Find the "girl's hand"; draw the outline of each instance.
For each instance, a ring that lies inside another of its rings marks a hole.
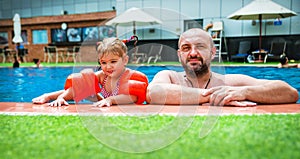
[[[52,106],[62,106],[64,105],[68,106],[69,105],[67,101],[66,103],[66,100],[63,98],[58,98],[47,105]]]
[[[112,101],[110,99],[106,98],[107,99],[104,99],[93,104],[93,106],[98,107],[108,106],[108,107],[112,105]]]

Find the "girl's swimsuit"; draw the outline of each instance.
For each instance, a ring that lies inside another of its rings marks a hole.
[[[108,92],[105,88],[104,86],[105,86],[107,79],[108,75],[107,77],[106,75],[103,81],[103,84],[99,84],[101,89],[100,94],[105,98],[112,96],[114,96],[118,95],[119,91],[120,83],[120,77],[118,80],[116,88],[111,92],[113,93]]]
[[[143,104],[146,99],[146,92],[148,84],[148,80],[146,75],[138,71],[130,70],[131,69],[126,69],[119,78],[117,82],[116,87],[111,93],[105,89],[105,85],[107,81],[108,76],[105,76],[103,82],[100,82],[98,78],[93,71],[94,70],[86,69],[77,74],[71,74],[67,79],[64,87],[65,91],[71,87],[73,88],[74,97],[73,97],[76,102],[78,102],[90,96],[94,95],[98,93],[101,98],[103,99],[111,96],[115,96],[119,94],[132,95],[137,97],[136,104]],[[100,98],[96,100],[101,100]]]

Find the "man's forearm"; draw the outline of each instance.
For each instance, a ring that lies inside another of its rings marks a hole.
[[[190,105],[206,103],[209,101],[209,96],[204,97],[203,95],[202,97],[202,89],[188,87],[172,84],[156,84],[154,85],[149,85],[148,88],[147,97],[147,101],[151,104],[164,104],[177,105],[179,104]]]
[[[247,91],[246,96],[247,100],[253,101],[259,103],[271,104],[284,103],[295,103],[298,99],[298,91],[295,89],[289,86],[287,83],[279,81],[275,81],[273,82],[265,85],[259,86],[251,86],[247,87]]]

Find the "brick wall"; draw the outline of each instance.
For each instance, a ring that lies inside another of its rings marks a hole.
[[[54,45],[50,43],[52,42],[51,35],[51,29],[57,28],[61,28],[61,23],[67,23],[68,28],[86,27],[93,26],[100,26],[105,24],[105,22],[116,16],[116,11],[108,11],[106,12],[99,12],[83,14],[74,14],[70,15],[50,16],[39,17],[27,18],[21,18],[21,24],[22,30],[27,30],[28,44],[23,45],[28,49],[29,54],[26,61],[32,61],[33,58],[38,58],[43,60],[44,56],[44,47],[48,45]],[[13,23],[12,19],[8,19],[4,20],[0,20],[0,32],[8,32],[8,44],[10,48],[15,48],[15,44],[12,41]],[[32,44],[32,31],[37,29],[46,29],[48,34],[48,40],[49,44]],[[85,44],[81,50],[85,52],[95,52],[95,45],[89,45]],[[66,43],[58,45],[61,47],[71,47],[74,45],[82,45],[79,43]],[[95,59],[94,54],[89,60],[89,56],[84,57],[89,61]],[[2,44],[0,47],[4,47]]]

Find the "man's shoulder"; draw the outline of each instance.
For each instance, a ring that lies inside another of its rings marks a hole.
[[[226,74],[224,75],[225,79],[225,84],[229,86],[240,86],[245,85],[251,81],[253,82],[255,79],[256,81],[256,79],[250,76],[243,74]]]
[[[182,72],[178,72],[173,70],[162,70],[157,73],[156,74],[153,79],[151,83],[169,83],[178,84],[182,83],[182,82],[184,79],[184,74],[186,73]]]
[[[160,73],[162,72],[165,73],[177,72],[173,70],[162,70],[160,71],[158,72]]]
[[[186,73],[182,72],[179,72],[172,70],[162,70],[157,73],[159,74],[165,74],[171,76],[178,75],[182,75]]]
[[[242,74],[225,74],[225,76],[224,74],[225,78],[230,78],[228,77],[232,78],[243,77],[248,77],[248,75]]]

